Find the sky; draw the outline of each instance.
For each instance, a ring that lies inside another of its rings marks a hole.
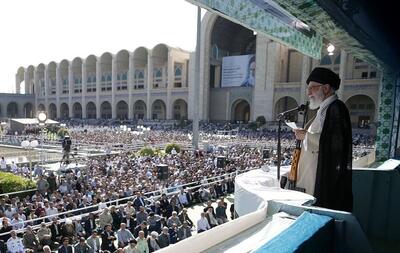
[[[15,92],[15,75],[19,67],[37,66],[41,63],[47,64],[51,61],[60,62],[64,59],[72,61],[77,56],[85,58],[91,54],[98,56],[105,52],[115,54],[120,50],[125,49],[131,52],[140,46],[144,46],[150,49],[156,45],[161,43],[191,51],[195,51],[196,35],[197,7],[183,0],[44,0],[13,0],[11,1],[0,1],[0,92]],[[205,11],[201,10],[203,16]]]

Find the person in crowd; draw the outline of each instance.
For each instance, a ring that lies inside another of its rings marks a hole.
[[[207,219],[209,224],[211,227],[212,228],[218,225],[218,222],[215,215],[214,215],[212,207],[209,207],[205,215]]]
[[[11,230],[10,234],[11,236],[7,241],[7,252],[12,253],[23,253],[25,252],[25,248],[21,238],[17,237],[16,231],[15,230]]]
[[[158,240],[160,248],[162,248],[166,247],[170,245],[170,236],[168,227],[163,227],[162,229],[162,233],[159,235]]]
[[[134,233],[135,228],[137,225],[136,220],[132,217],[130,213],[127,213],[125,217],[121,220],[123,224],[124,222],[126,226],[126,230],[127,228],[133,235]]]
[[[92,252],[95,253],[99,253],[101,249],[101,245],[99,236],[98,235],[98,231],[95,229],[93,229],[92,232],[92,234],[88,237],[86,241],[87,243],[90,247]]]
[[[92,252],[92,248],[88,245],[84,237],[80,237],[79,240],[79,241],[74,247],[74,253],[90,253]]]
[[[118,244],[119,247],[123,248],[128,245],[130,240],[135,238],[134,237],[133,234],[126,228],[126,224],[125,223],[121,223],[120,228],[117,232]]]
[[[216,218],[218,222],[218,224],[222,224],[228,222],[226,211],[226,203],[220,200],[219,202],[218,200],[218,207],[216,209]]]
[[[113,253],[116,249],[114,245],[114,241],[116,240],[115,234],[112,230],[112,225],[110,224],[106,224],[103,232],[101,235],[102,245],[101,243],[101,248],[103,251],[108,250]]]
[[[99,227],[102,231],[107,224],[111,224],[113,223],[113,219],[110,213],[109,212],[108,208],[104,208],[102,213],[99,216]]]
[[[70,241],[68,237],[66,237],[62,239],[62,244],[58,249],[58,253],[74,253],[74,249],[72,245],[70,245]]]
[[[140,253],[149,253],[149,248],[145,235],[144,231],[139,231],[138,236],[138,238],[136,238],[137,244],[137,248],[139,252]]]
[[[123,250],[124,250],[124,253],[139,253],[138,249],[137,248],[137,241],[135,239],[131,239],[129,242],[129,245],[125,246]]]
[[[147,221],[148,215],[147,211],[146,211],[144,206],[140,206],[139,209],[139,210],[136,214],[136,220],[138,224],[139,222],[139,224],[143,222],[143,221]]]
[[[146,221],[144,221],[138,225],[135,229],[134,232],[134,236],[137,237],[138,237],[140,231],[143,231],[145,235],[146,238],[148,235],[148,225]]]
[[[181,224],[181,223],[176,211],[173,211],[172,214],[172,216],[168,218],[167,223],[168,227],[171,227],[174,223],[178,226],[182,225]]]
[[[185,221],[181,224],[183,225],[179,227],[178,232],[178,240],[180,241],[192,236],[191,229],[188,225],[189,224]]]
[[[27,226],[26,229],[26,230],[23,236],[23,244],[25,248],[26,249],[30,249],[34,251],[35,252],[37,252],[38,249],[40,244],[37,237],[33,231],[31,226]]]
[[[209,223],[207,217],[206,219],[206,214],[207,213],[203,212],[202,211],[200,219],[197,222],[197,232],[200,233],[205,231],[211,229],[211,227]]]
[[[158,233],[156,231],[152,231],[150,234],[150,235],[147,240],[149,249],[149,252],[154,252],[160,249],[160,248],[158,240]]]
[[[189,227],[193,227],[193,222],[189,217],[187,213],[187,209],[185,208],[184,207],[178,216],[181,224],[182,223],[186,221]]]
[[[91,235],[93,230],[96,229],[97,229],[97,227],[94,213],[89,213],[88,217],[87,218],[84,222],[84,227],[86,235],[89,236]]]
[[[51,232],[51,237],[52,241],[57,242],[61,242],[62,236],[62,225],[60,223],[58,218],[53,216],[52,223],[49,227],[49,228]]]
[[[178,242],[178,228],[176,224],[177,223],[172,223],[172,224],[169,229],[170,239],[170,244],[174,244]]]
[[[50,228],[47,227],[45,222],[42,222],[39,229],[38,228],[37,234],[39,241],[41,245],[48,245],[53,248],[57,245],[51,240],[52,236]]]

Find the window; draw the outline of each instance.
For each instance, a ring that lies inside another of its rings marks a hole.
[[[153,88],[157,88],[161,87],[162,81],[162,69],[160,68],[154,68],[153,73]]]
[[[144,89],[144,69],[136,69],[134,75],[134,89]]]
[[[377,74],[376,76],[376,71],[372,71],[371,73],[370,71],[370,78],[376,78]]]
[[[368,78],[368,72],[362,72],[361,77],[361,78],[366,79],[364,78]]]
[[[175,63],[174,66],[174,71],[175,75],[174,80],[174,87],[177,88],[182,87],[182,74],[183,64],[179,63]]]

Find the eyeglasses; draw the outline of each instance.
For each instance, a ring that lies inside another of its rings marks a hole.
[[[318,87],[325,85],[323,84],[320,85],[308,86],[307,85],[307,90],[314,90]]]

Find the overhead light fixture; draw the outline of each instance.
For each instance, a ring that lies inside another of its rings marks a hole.
[[[329,43],[327,47],[328,55],[333,55],[333,53],[335,49],[334,45],[330,43]]]

